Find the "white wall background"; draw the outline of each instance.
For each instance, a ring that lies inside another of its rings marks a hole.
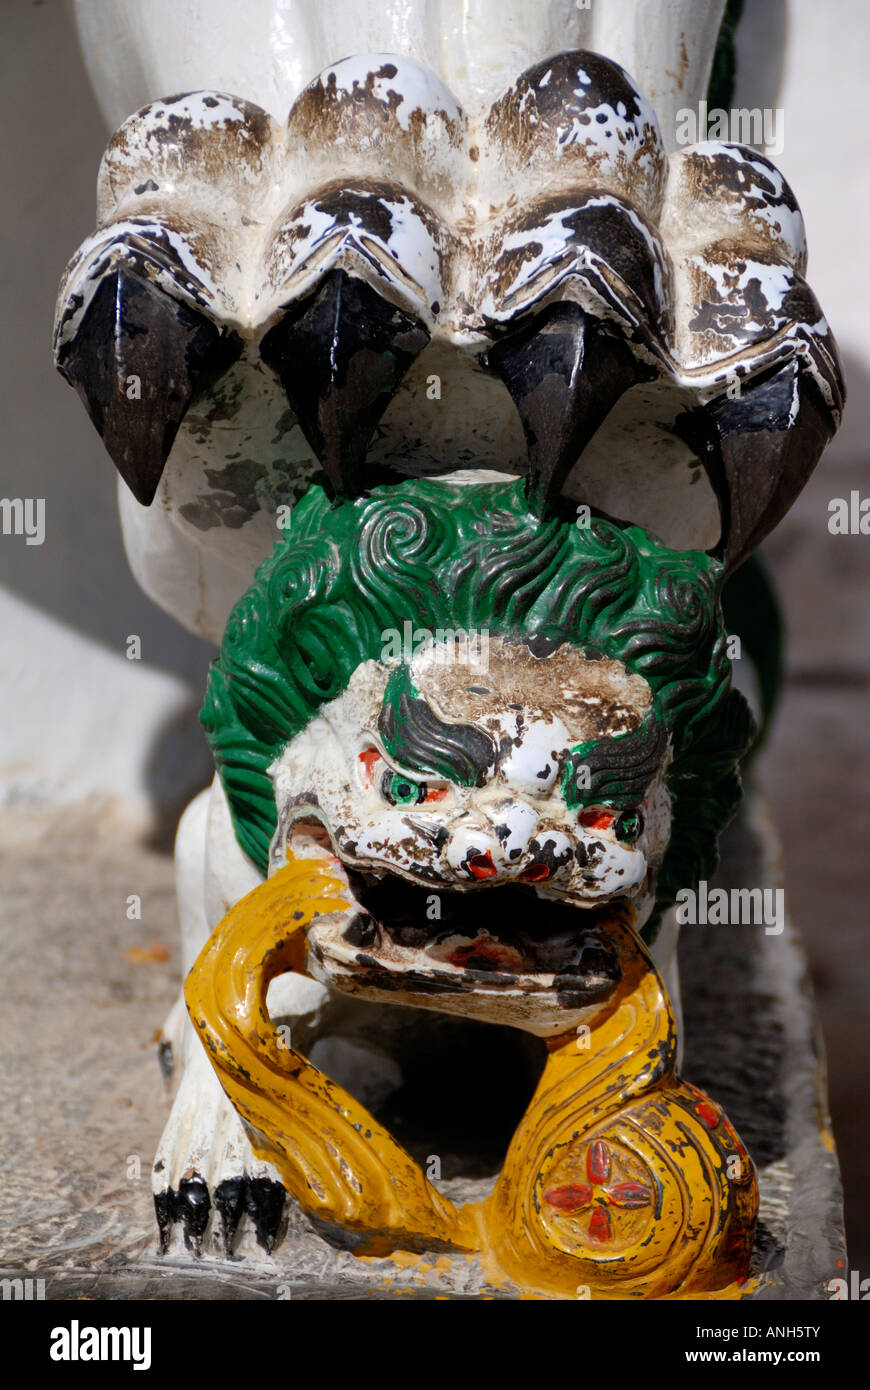
[[[208,780],[208,754],[195,720],[211,650],[182,631],[141,593],[127,571],[117,516],[114,469],[76,394],[56,374],[50,357],[54,300],[63,266],[93,226],[97,168],[107,136],[79,56],[70,4],[5,0],[0,17],[0,103],[3,109],[0,176],[4,209],[0,219],[3,328],[0,347],[0,496],[45,498],[46,536],[43,546],[27,546],[22,536],[0,536],[0,798],[7,803],[49,798],[68,802],[94,793],[127,798],[141,809],[150,802],[170,807]],[[126,637],[134,632],[142,637],[143,660],[126,660]]]

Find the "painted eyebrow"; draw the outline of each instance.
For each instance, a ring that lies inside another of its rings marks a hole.
[[[653,709],[634,731],[611,738],[589,740],[571,749],[567,755],[561,789],[566,802],[572,811],[584,805],[608,804],[620,810],[630,809],[641,801],[659,769],[667,747],[667,730]],[[578,785],[578,774],[582,767],[588,768],[589,787]]]
[[[464,787],[483,786],[495,761],[497,747],[489,734],[471,724],[452,723],[442,720],[413,686],[407,668],[402,666],[388,679],[378,723],[378,730],[389,755],[403,767],[416,770],[422,775],[430,774]]]

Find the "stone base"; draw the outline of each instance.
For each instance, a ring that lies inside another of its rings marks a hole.
[[[323,1299],[512,1296],[487,1287],[476,1262],[433,1255],[428,1266],[392,1260],[363,1261],[327,1243],[293,1203],[286,1204],[286,1234],[272,1259],[263,1254],[244,1216],[233,1259],[158,1254],[150,1186],[150,1165],[169,1105],[153,1045],[179,987],[172,859],[142,844],[133,827],[108,812],[89,807],[60,813],[6,812],[0,819],[5,888],[0,927],[7,992],[0,1091],[5,1122],[0,1146],[0,1275],[44,1279],[47,1299]],[[846,1270],[839,1166],[828,1119],[823,1056],[802,948],[790,923],[779,936],[759,926],[686,926],[680,947],[685,1039],[683,1074],[723,1106],[760,1169],[760,1219],[747,1299],[828,1299],[827,1281]],[[753,799],[722,840],[721,887],[777,887],[781,884],[778,842],[761,803]],[[483,1196],[488,1179],[444,1181],[449,1195]],[[126,918],[131,894],[141,898],[141,920]]]

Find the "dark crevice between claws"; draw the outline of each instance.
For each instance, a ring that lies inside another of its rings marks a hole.
[[[377,424],[411,364],[429,341],[429,334],[417,320],[384,300],[374,289],[361,280],[338,270],[329,272],[314,295],[290,309],[262,340],[261,357],[278,375],[299,424],[338,496],[356,495],[363,489],[366,452]]]
[[[58,354],[58,369],[79,394],[116,467],[140,504],[151,505],[181,422],[192,401],[224,374],[241,353],[240,339],[118,263],[98,286],[74,337]]]
[[[654,374],[636,360],[628,343],[571,301],[553,305],[521,328],[501,340],[488,352],[487,359],[503,380],[517,408],[526,437],[529,463],[528,495],[531,507],[541,515],[554,504],[572,467],[621,395],[639,381],[648,379]]]

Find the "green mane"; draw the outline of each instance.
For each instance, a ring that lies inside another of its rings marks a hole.
[[[703,553],[670,550],[638,528],[595,517],[582,528],[570,516],[541,521],[527,510],[523,480],[460,486],[418,479],[374,488],[366,496],[334,506],[319,487],[312,487],[291,513],[289,526],[229,617],[219,657],[212,666],[201,718],[226,793],[240,846],[264,873],[277,816],[268,767],[326,703],[340,696],[360,662],[381,657],[385,630],[453,628],[572,644],[619,660],[651,685],[657,714],[673,741],[674,759],[666,776],[674,804],[673,836],[659,875],[656,913],[644,932],[651,939],[658,919],[680,888],[691,887],[715,869],[717,837],[740,801],[738,763],[752,736],[751,718],[743,697],[733,690],[720,604],[721,564]]]

